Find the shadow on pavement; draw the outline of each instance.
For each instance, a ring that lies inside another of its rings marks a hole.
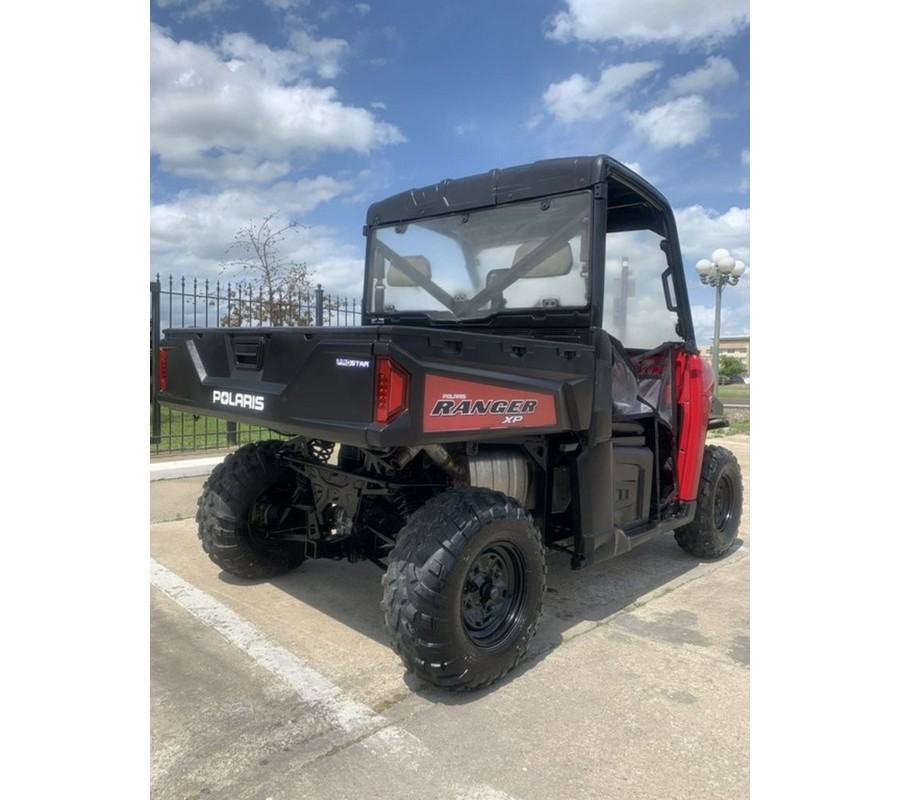
[[[703,562],[682,552],[670,533],[616,558],[576,571],[569,569],[569,555],[555,551],[548,554],[547,592],[539,625],[522,663],[505,678],[487,689],[475,692],[449,692],[437,689],[408,672],[404,678],[411,691],[433,702],[456,705],[477,700],[535,666],[564,641],[568,633],[584,623],[599,623],[656,591],[669,582],[681,580]],[[268,582],[297,600],[390,649],[380,606],[382,597],[381,570],[370,562],[320,561],[307,561],[294,572]],[[219,579],[231,585],[255,585],[262,582],[240,579],[222,572]]]

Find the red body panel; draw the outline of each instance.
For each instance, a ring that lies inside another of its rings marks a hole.
[[[554,395],[527,389],[513,389],[482,383],[429,375],[425,377],[424,398],[423,431],[430,432],[514,429],[552,426],[558,424]]]
[[[679,500],[689,501],[696,500],[703,458],[707,427],[712,404],[714,378],[711,369],[700,356],[679,350],[676,354],[675,366],[678,404],[680,409],[681,424],[678,444],[677,467]]]

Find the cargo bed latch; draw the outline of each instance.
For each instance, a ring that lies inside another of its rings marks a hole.
[[[263,340],[258,339],[253,341],[235,341],[233,345],[234,364],[236,368],[241,369],[257,371],[262,370],[264,348],[263,347]]]

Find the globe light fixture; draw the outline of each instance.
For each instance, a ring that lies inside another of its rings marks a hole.
[[[702,259],[697,262],[695,267],[702,284],[716,287],[716,301],[712,359],[714,378],[714,392],[718,394],[719,372],[719,345],[722,291],[726,285],[737,285],[746,268],[744,262],[734,259],[727,249],[721,248],[714,251],[710,259]]]

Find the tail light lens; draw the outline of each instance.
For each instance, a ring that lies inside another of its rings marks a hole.
[[[163,392],[167,390],[167,363],[168,353],[167,348],[160,348],[159,353],[159,389]]]
[[[392,421],[408,408],[409,396],[409,374],[396,364],[388,357],[377,357],[376,362],[375,416],[375,423],[386,424]]]

